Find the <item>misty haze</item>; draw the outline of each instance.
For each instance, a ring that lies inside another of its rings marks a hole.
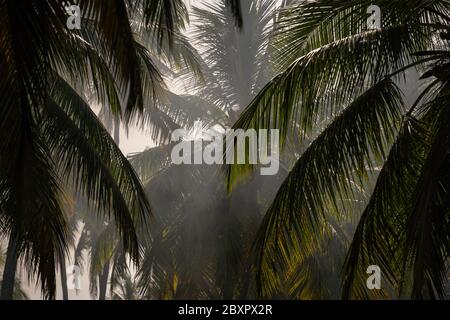
[[[441,0],[406,1],[392,0],[369,1],[237,0],[82,0],[65,2],[56,0],[0,1],[0,283],[2,300],[226,300],[449,299],[450,293],[450,2]],[[212,316],[214,309],[185,306],[179,312]],[[237,136],[228,141],[228,132],[244,132],[246,137]],[[257,306],[234,310],[257,313]],[[260,305],[267,315],[272,306]]]

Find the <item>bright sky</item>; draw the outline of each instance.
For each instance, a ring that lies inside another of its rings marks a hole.
[[[120,147],[123,153],[127,156],[128,154],[137,153],[144,151],[145,149],[153,147],[154,145],[149,136],[143,133],[136,129],[130,130],[128,137],[125,131],[122,127],[120,139],[121,143],[120,142]],[[218,0],[185,0],[189,7],[193,6],[193,5],[201,7],[203,2],[214,2]]]

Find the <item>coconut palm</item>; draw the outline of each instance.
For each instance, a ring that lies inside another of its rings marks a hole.
[[[139,292],[137,284],[133,281],[133,279],[130,274],[125,274],[122,280],[116,284],[114,289],[112,292],[112,299],[115,300],[138,300],[139,298]]]
[[[80,235],[76,244],[73,257],[74,264],[83,269],[86,267],[85,258],[88,257],[89,265],[88,271],[89,279],[89,291],[92,297],[101,300],[105,300],[107,296],[108,283],[110,282],[110,277],[111,267],[119,263],[123,264],[128,268],[125,254],[116,231],[116,227],[113,220],[106,220],[102,217],[94,216],[92,207],[81,201],[78,207],[78,218],[82,227],[80,231]]]
[[[254,179],[228,198],[220,173],[220,166],[173,166],[170,160],[170,145],[162,145],[132,157],[132,163],[143,180],[160,223],[152,232],[143,263],[138,273],[140,289],[144,295],[156,298],[216,298],[252,297],[251,266],[248,259],[252,237],[260,217],[260,206],[256,193],[261,192],[263,179]],[[183,128],[196,130],[199,123],[204,137],[214,131],[222,131],[231,127],[244,107],[269,79],[270,71],[270,60],[267,51],[267,35],[271,30],[275,2],[266,1],[248,1],[241,3],[241,14],[245,23],[240,31],[232,18],[232,10],[226,7],[225,1],[214,4],[205,4],[206,8],[192,7],[192,30],[191,37],[198,48],[203,79],[200,83],[189,74],[180,73],[174,81],[179,81],[184,89],[195,94],[174,95],[169,98],[171,105],[166,112]],[[254,194],[248,200],[245,194]],[[161,193],[166,196],[161,199]]]
[[[13,4],[3,0],[0,5],[1,29],[0,50],[0,100],[2,107],[0,113],[0,135],[2,139],[0,165],[0,222],[2,233],[10,234],[2,287],[2,298],[12,298],[14,276],[18,260],[22,259],[27,270],[40,280],[44,297],[53,298],[55,294],[55,265],[66,249],[67,220],[64,214],[63,205],[66,199],[63,188],[64,182],[69,181],[98,206],[98,211],[115,218],[125,250],[137,261],[139,254],[134,221],[148,221],[150,208],[139,181],[129,164],[76,88],[93,86],[99,101],[109,105],[116,115],[121,115],[121,101],[124,106],[124,119],[129,122],[142,111],[144,103],[148,101],[156,102],[163,83],[146,50],[135,43],[128,18],[128,11],[143,10],[145,24],[152,27],[154,37],[162,44],[183,26],[186,18],[186,10],[182,1],[97,1],[87,0],[79,2],[86,25],[95,25],[95,34],[86,32],[90,28],[74,31],[67,30],[64,4],[60,1],[48,0]]]
[[[447,200],[449,140],[448,109],[448,51],[447,35],[450,8],[448,1],[378,1],[382,14],[381,28],[367,30],[369,1],[300,1],[280,13],[278,28],[273,41],[279,73],[249,105],[234,128],[279,128],[283,138],[289,137],[298,123],[306,136],[326,114],[329,123],[299,157],[266,213],[256,241],[259,294],[266,297],[277,291],[283,274],[294,265],[306,260],[330,231],[326,213],[332,208],[339,213],[343,198],[354,199],[351,181],[367,182],[367,167],[373,172],[377,164],[382,167],[369,201],[362,213],[344,265],[343,297],[364,298],[379,296],[423,298],[444,298],[449,261],[450,219]],[[429,68],[422,78],[432,78],[415,103],[408,104],[403,100],[398,84],[407,69]],[[366,287],[366,270],[369,265],[381,266],[385,283],[383,290],[369,291]],[[236,172],[232,167],[228,172],[231,185],[235,180]],[[306,275],[313,267],[299,270]]]
[[[22,281],[21,283],[20,279],[16,278],[14,281],[14,289],[12,297],[13,300],[29,300],[29,298],[25,291],[22,288]],[[2,282],[0,279],[0,284],[1,286]]]
[[[82,215],[83,229],[75,250],[75,261],[81,265],[84,248],[89,253],[90,261],[89,273],[90,281],[90,291],[92,296],[99,296],[99,299],[106,299],[108,281],[112,288],[123,280],[121,275],[128,270],[127,256],[114,229],[114,222],[107,218],[103,221],[109,226],[105,228],[96,218],[92,218],[85,212],[93,212],[87,205],[82,208],[78,208]],[[171,37],[154,37],[154,26],[142,23],[145,18],[145,9],[139,6],[136,10],[130,11],[130,22],[136,44],[145,54],[141,57],[144,69],[156,69],[167,76],[173,77],[177,70],[181,68],[191,73],[195,79],[202,80],[202,76],[195,52],[187,39],[177,30],[172,30]],[[202,109],[195,106],[196,101],[190,102],[191,98],[182,98],[164,89],[159,98],[167,98],[149,107],[147,103],[144,107],[142,121],[137,119],[141,126],[151,133],[151,138],[156,142],[161,143],[167,141],[171,131],[186,123],[193,123],[192,118],[196,115],[190,110],[186,113],[188,107],[197,107],[200,115]],[[115,114],[109,105],[102,105],[99,116],[105,126],[111,133],[116,144],[119,145],[120,129],[122,125],[128,130],[128,122],[121,124],[120,118]],[[95,39],[95,25],[88,24],[84,30],[85,38]],[[96,99],[94,88],[89,88],[87,101]],[[142,233],[148,232],[145,226],[142,226]],[[147,66],[151,61],[155,66]],[[181,100],[190,104],[180,103]],[[167,105],[168,100],[173,103]]]
[[[196,86],[188,85],[196,82],[191,76],[185,77],[180,75],[179,79],[183,81],[183,85],[211,104],[221,108],[228,116],[227,127],[231,126],[245,107],[268,80],[272,71],[270,67],[270,57],[267,48],[267,36],[272,30],[273,11],[276,6],[274,1],[246,1],[241,4],[241,13],[245,26],[240,30],[236,29],[234,22],[230,17],[233,11],[226,5],[226,1],[220,1],[216,3],[205,3],[205,8],[192,7],[193,30],[191,36],[201,55],[203,63],[202,70],[205,83],[200,83]]]
[[[14,281],[14,286],[13,299],[16,300],[27,300],[29,299],[27,294],[26,293],[22,288],[22,284],[20,278],[16,276],[16,278]],[[0,243],[0,270],[3,269],[5,261],[5,253],[3,248]],[[2,282],[0,278],[0,287]]]

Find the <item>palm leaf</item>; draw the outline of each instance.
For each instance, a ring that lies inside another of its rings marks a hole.
[[[313,254],[327,230],[325,214],[327,208],[333,207],[338,208],[339,198],[352,198],[352,191],[349,184],[356,177],[363,179],[366,175],[365,165],[371,165],[373,158],[382,158],[387,143],[392,140],[395,130],[390,124],[398,121],[402,108],[402,100],[397,88],[390,80],[384,80],[375,86],[369,89],[342,111],[331,123],[313,142],[301,156],[280,188],[262,223],[256,243],[258,255],[258,279],[260,279],[260,289],[263,296],[269,296],[276,290],[279,283],[278,276],[297,259],[303,259]]]

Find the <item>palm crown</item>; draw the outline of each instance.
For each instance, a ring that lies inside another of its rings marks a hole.
[[[450,246],[449,240],[450,222],[446,192],[448,185],[448,104],[447,43],[440,40],[446,38],[449,8],[448,1],[378,1],[382,14],[382,28],[367,30],[367,10],[371,1],[321,1],[299,2],[280,12],[278,28],[273,43],[280,72],[273,78],[250,104],[237,122],[235,128],[279,128],[284,138],[300,130],[300,138],[309,135],[320,120],[327,119],[328,124],[300,156],[282,185],[267,212],[256,241],[259,288],[262,296],[271,296],[280,285],[283,272],[304,261],[313,253],[323,237],[330,232],[326,214],[343,208],[341,198],[355,198],[352,181],[368,181],[367,169],[382,165],[375,187],[359,222],[345,262],[343,296],[362,298],[374,295],[365,286],[366,269],[370,265],[380,265],[389,286],[377,294],[382,296],[429,297],[444,297]],[[434,77],[415,103],[407,105],[398,86],[405,71],[413,67],[431,68],[422,78]],[[243,168],[232,168],[227,171],[231,187]]]
[[[0,224],[2,232],[8,233],[10,237],[4,275],[3,297],[10,297],[13,285],[9,278],[14,275],[18,258],[23,257],[29,271],[41,280],[44,297],[55,297],[55,261],[63,258],[66,247],[67,221],[63,208],[68,203],[63,184],[69,182],[102,212],[116,221],[124,247],[136,263],[139,258],[139,247],[135,231],[136,225],[148,221],[151,211],[139,180],[131,166],[76,88],[90,88],[100,103],[109,107],[113,114],[128,123],[138,118],[146,106],[155,105],[163,99],[164,84],[147,48],[141,45],[131,30],[136,16],[141,18],[139,23],[147,28],[146,34],[162,52],[171,52],[187,19],[186,7],[182,1],[150,1],[146,0],[128,1],[112,1],[82,0],[78,2],[82,13],[83,29],[70,31],[66,27],[67,16],[63,2],[54,0],[22,2],[1,1],[0,6],[1,23],[0,56],[0,105],[0,136],[2,140],[0,166]]]
[[[210,127],[217,125],[248,129],[272,128],[281,130],[282,146],[301,149],[293,153],[296,158],[259,226],[254,246],[234,246],[233,240],[253,237],[253,228],[245,237],[238,222],[225,219],[216,239],[226,239],[219,261],[239,262],[238,256],[246,258],[243,277],[235,269],[214,271],[225,297],[233,297],[233,283],[248,293],[248,275],[256,273],[257,297],[275,297],[284,291],[300,297],[311,283],[304,280],[318,275],[316,259],[329,240],[345,234],[339,219],[360,208],[351,202],[365,193],[369,194],[343,263],[343,298],[398,297],[445,298],[450,251],[450,212],[448,200],[450,153],[449,64],[450,4],[445,0],[380,0],[381,26],[372,27],[367,9],[372,1],[339,0],[283,1],[283,9],[272,15],[273,3],[267,0],[254,1],[224,0],[224,5],[192,10],[207,23],[197,28],[193,40],[210,46],[205,52],[196,53],[183,33],[188,20],[188,10],[182,0],[79,0],[83,28],[69,31],[64,3],[58,0],[0,1],[0,233],[9,239],[4,265],[1,298],[13,297],[15,273],[20,260],[32,278],[40,280],[44,298],[55,298],[55,268],[67,256],[70,239],[69,220],[74,204],[69,189],[73,189],[104,217],[96,222],[114,222],[99,235],[89,231],[95,274],[109,273],[101,269],[117,254],[113,269],[127,270],[127,256],[139,267],[143,252],[145,257],[137,285],[128,275],[124,282],[113,279],[123,292],[115,296],[135,296],[135,289],[151,288],[157,280],[170,291],[180,286],[179,261],[162,264],[154,260],[154,250],[165,250],[161,235],[171,236],[164,226],[155,233],[147,224],[153,213],[137,174],[105,127],[90,106],[100,104],[102,118],[113,119],[117,134],[121,121],[125,127],[136,124],[150,129],[152,138],[163,145],[133,160],[140,174],[150,167],[152,176],[169,166],[165,144],[174,128],[193,127],[197,117]],[[161,71],[174,77],[187,67],[190,72],[183,80],[197,80],[193,95],[177,95],[169,91]],[[239,197],[237,184],[256,168],[246,164],[226,167],[227,188]],[[379,291],[369,291],[365,285],[366,270],[369,265],[379,265],[388,284]],[[403,97],[406,73],[413,69],[421,74],[419,95],[413,102]],[[208,290],[212,281],[211,260],[198,274]],[[217,197],[221,211],[230,212],[224,197]],[[179,246],[179,234],[174,243],[184,256],[189,247]],[[252,52],[252,59],[240,54],[243,47]],[[108,259],[99,258],[97,250],[107,252]],[[253,27],[263,36],[254,38]],[[273,70],[276,76],[264,84]],[[175,273],[162,269],[174,267]],[[194,292],[202,297],[206,291]],[[184,174],[194,176],[196,170]],[[246,261],[253,254],[252,264]]]

